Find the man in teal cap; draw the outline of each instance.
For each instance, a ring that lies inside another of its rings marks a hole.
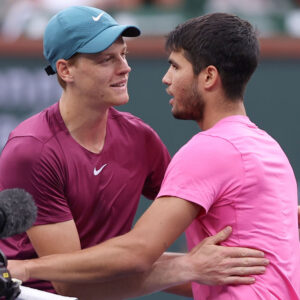
[[[49,108],[23,122],[11,133],[0,160],[0,181],[5,189],[15,187],[23,188],[33,195],[38,209],[38,216],[35,224],[28,232],[0,242],[0,247],[10,259],[28,259],[51,254],[71,252],[87,248],[128,232],[131,228],[141,194],[153,200],[159,191],[164,174],[170,159],[167,149],[154,131],[140,119],[128,113],[120,112],[113,107],[126,104],[129,99],[127,88],[128,76],[131,70],[126,59],[127,48],[122,36],[137,36],[141,33],[137,27],[120,25],[104,11],[89,7],[71,7],[60,12],[50,20],[44,35],[44,55],[50,64],[46,69],[48,74],[56,74],[63,89],[60,100]],[[227,248],[214,245],[225,239],[231,233],[228,229],[208,239],[195,250],[193,255],[188,256],[184,265],[179,262],[180,255],[175,255],[172,260],[168,254],[163,255],[152,270],[144,274],[140,273],[115,282],[93,285],[80,286],[64,283],[32,280],[27,284],[34,288],[77,296],[81,299],[85,299],[85,295],[95,295],[95,299],[106,299],[163,289],[170,286],[187,282],[197,274],[198,281],[209,284],[226,283],[253,283],[253,278],[245,275],[262,273],[265,267],[254,267],[265,264],[261,252],[249,249]],[[102,271],[110,278],[110,265]]]

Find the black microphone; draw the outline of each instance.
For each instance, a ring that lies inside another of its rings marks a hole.
[[[18,188],[11,189],[7,189],[0,192],[0,239],[12,236],[16,234],[23,233],[32,226],[36,219],[37,212],[37,208],[34,202],[32,197],[29,193],[22,189]]]

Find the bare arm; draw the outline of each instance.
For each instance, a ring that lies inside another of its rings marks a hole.
[[[98,282],[118,279],[123,275],[138,273],[148,273],[153,268],[153,264],[159,257],[199,214],[200,207],[179,198],[165,197],[156,200],[141,218],[132,231],[125,235],[113,239],[91,248],[62,255],[53,255],[23,262],[25,266],[24,270],[23,279],[31,277],[49,280],[76,282]],[[243,275],[253,274],[259,274],[265,269],[259,266],[267,264],[262,252],[244,248],[228,248],[214,245],[220,241],[220,237],[210,237],[203,242],[187,255],[178,258],[177,262],[180,270],[180,276],[184,276],[184,281],[196,281],[207,284],[244,283],[252,283],[254,278]],[[230,230],[222,232],[222,236],[230,234]]]
[[[205,268],[200,263],[195,271],[200,272],[196,277],[201,276],[206,284],[248,284],[253,283],[253,278],[245,275],[252,274],[259,274],[264,272],[264,267],[258,267],[257,263],[260,259],[248,257],[246,262],[245,257],[235,257],[236,254],[241,255],[245,249],[239,248],[239,252],[234,251],[237,249],[218,246],[216,245],[223,241],[230,235],[231,231],[227,228],[214,236],[206,239],[191,251],[188,255],[184,254],[169,253],[161,257],[153,265],[148,272],[140,273],[101,283],[90,283],[71,285],[66,285],[63,295],[76,296],[82,300],[115,300],[141,296],[168,288],[167,292],[185,296],[192,297],[191,287],[189,282],[182,284],[188,278],[185,269],[189,261],[195,260],[196,266],[202,255],[205,261]],[[188,256],[193,257],[192,260],[186,258]],[[18,270],[21,268],[16,264]]]
[[[184,274],[180,274],[180,262],[175,259],[167,260],[162,259],[157,261],[148,272],[140,273],[131,275],[114,280],[100,283],[94,283],[76,284],[76,286],[65,291],[64,295],[69,296],[75,296],[82,300],[111,300],[128,299],[133,297],[137,297],[160,291],[173,285],[180,283],[184,280]],[[169,292],[175,294],[192,297],[192,292],[190,284],[189,283],[170,288]]]
[[[80,242],[76,226],[73,220],[59,223],[45,225],[35,226],[28,230],[27,233],[33,246],[39,257],[41,257],[52,254],[66,253],[74,251],[81,249]],[[63,293],[64,290],[72,288],[72,284],[68,283],[58,282],[52,281],[53,286],[58,293]]]
[[[89,283],[81,284],[77,283],[73,284],[69,282],[58,282],[52,281],[53,286],[59,294],[78,297],[80,299],[85,299],[89,300],[96,299],[122,299],[130,297],[135,297],[167,288],[183,281],[180,275],[179,265],[174,260],[174,264],[171,260],[184,254],[167,253],[162,255],[158,262],[149,272],[130,276],[117,280],[101,284]],[[33,227],[27,232],[34,247],[39,256],[42,257],[50,254],[67,253],[80,249],[80,243],[76,227],[73,221]],[[191,291],[183,291],[179,286],[174,292],[188,296],[191,295]],[[172,279],[170,274],[176,272]]]
[[[162,198],[156,200],[144,214],[130,232],[122,236],[117,237],[90,248],[66,254],[52,255],[33,260],[27,260],[28,277],[50,280],[76,282],[98,282],[116,279],[121,276],[141,272],[148,271],[152,265],[184,230],[197,215],[200,208],[185,201],[174,198]]]

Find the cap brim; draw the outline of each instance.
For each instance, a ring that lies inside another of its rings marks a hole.
[[[108,28],[102,32],[82,47],[77,50],[78,53],[97,53],[103,51],[109,47],[116,41],[119,36],[131,37],[135,37],[140,35],[140,31],[138,27],[127,25],[116,25]]]

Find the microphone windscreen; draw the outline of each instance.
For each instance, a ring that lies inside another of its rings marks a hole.
[[[5,220],[1,229],[0,230],[0,238],[4,238],[9,237],[16,234],[23,233],[32,226],[36,219],[37,213],[37,208],[34,202],[32,197],[29,193],[22,189],[16,188],[11,189],[7,189],[0,192],[0,209],[2,213],[0,216],[4,215]]]

